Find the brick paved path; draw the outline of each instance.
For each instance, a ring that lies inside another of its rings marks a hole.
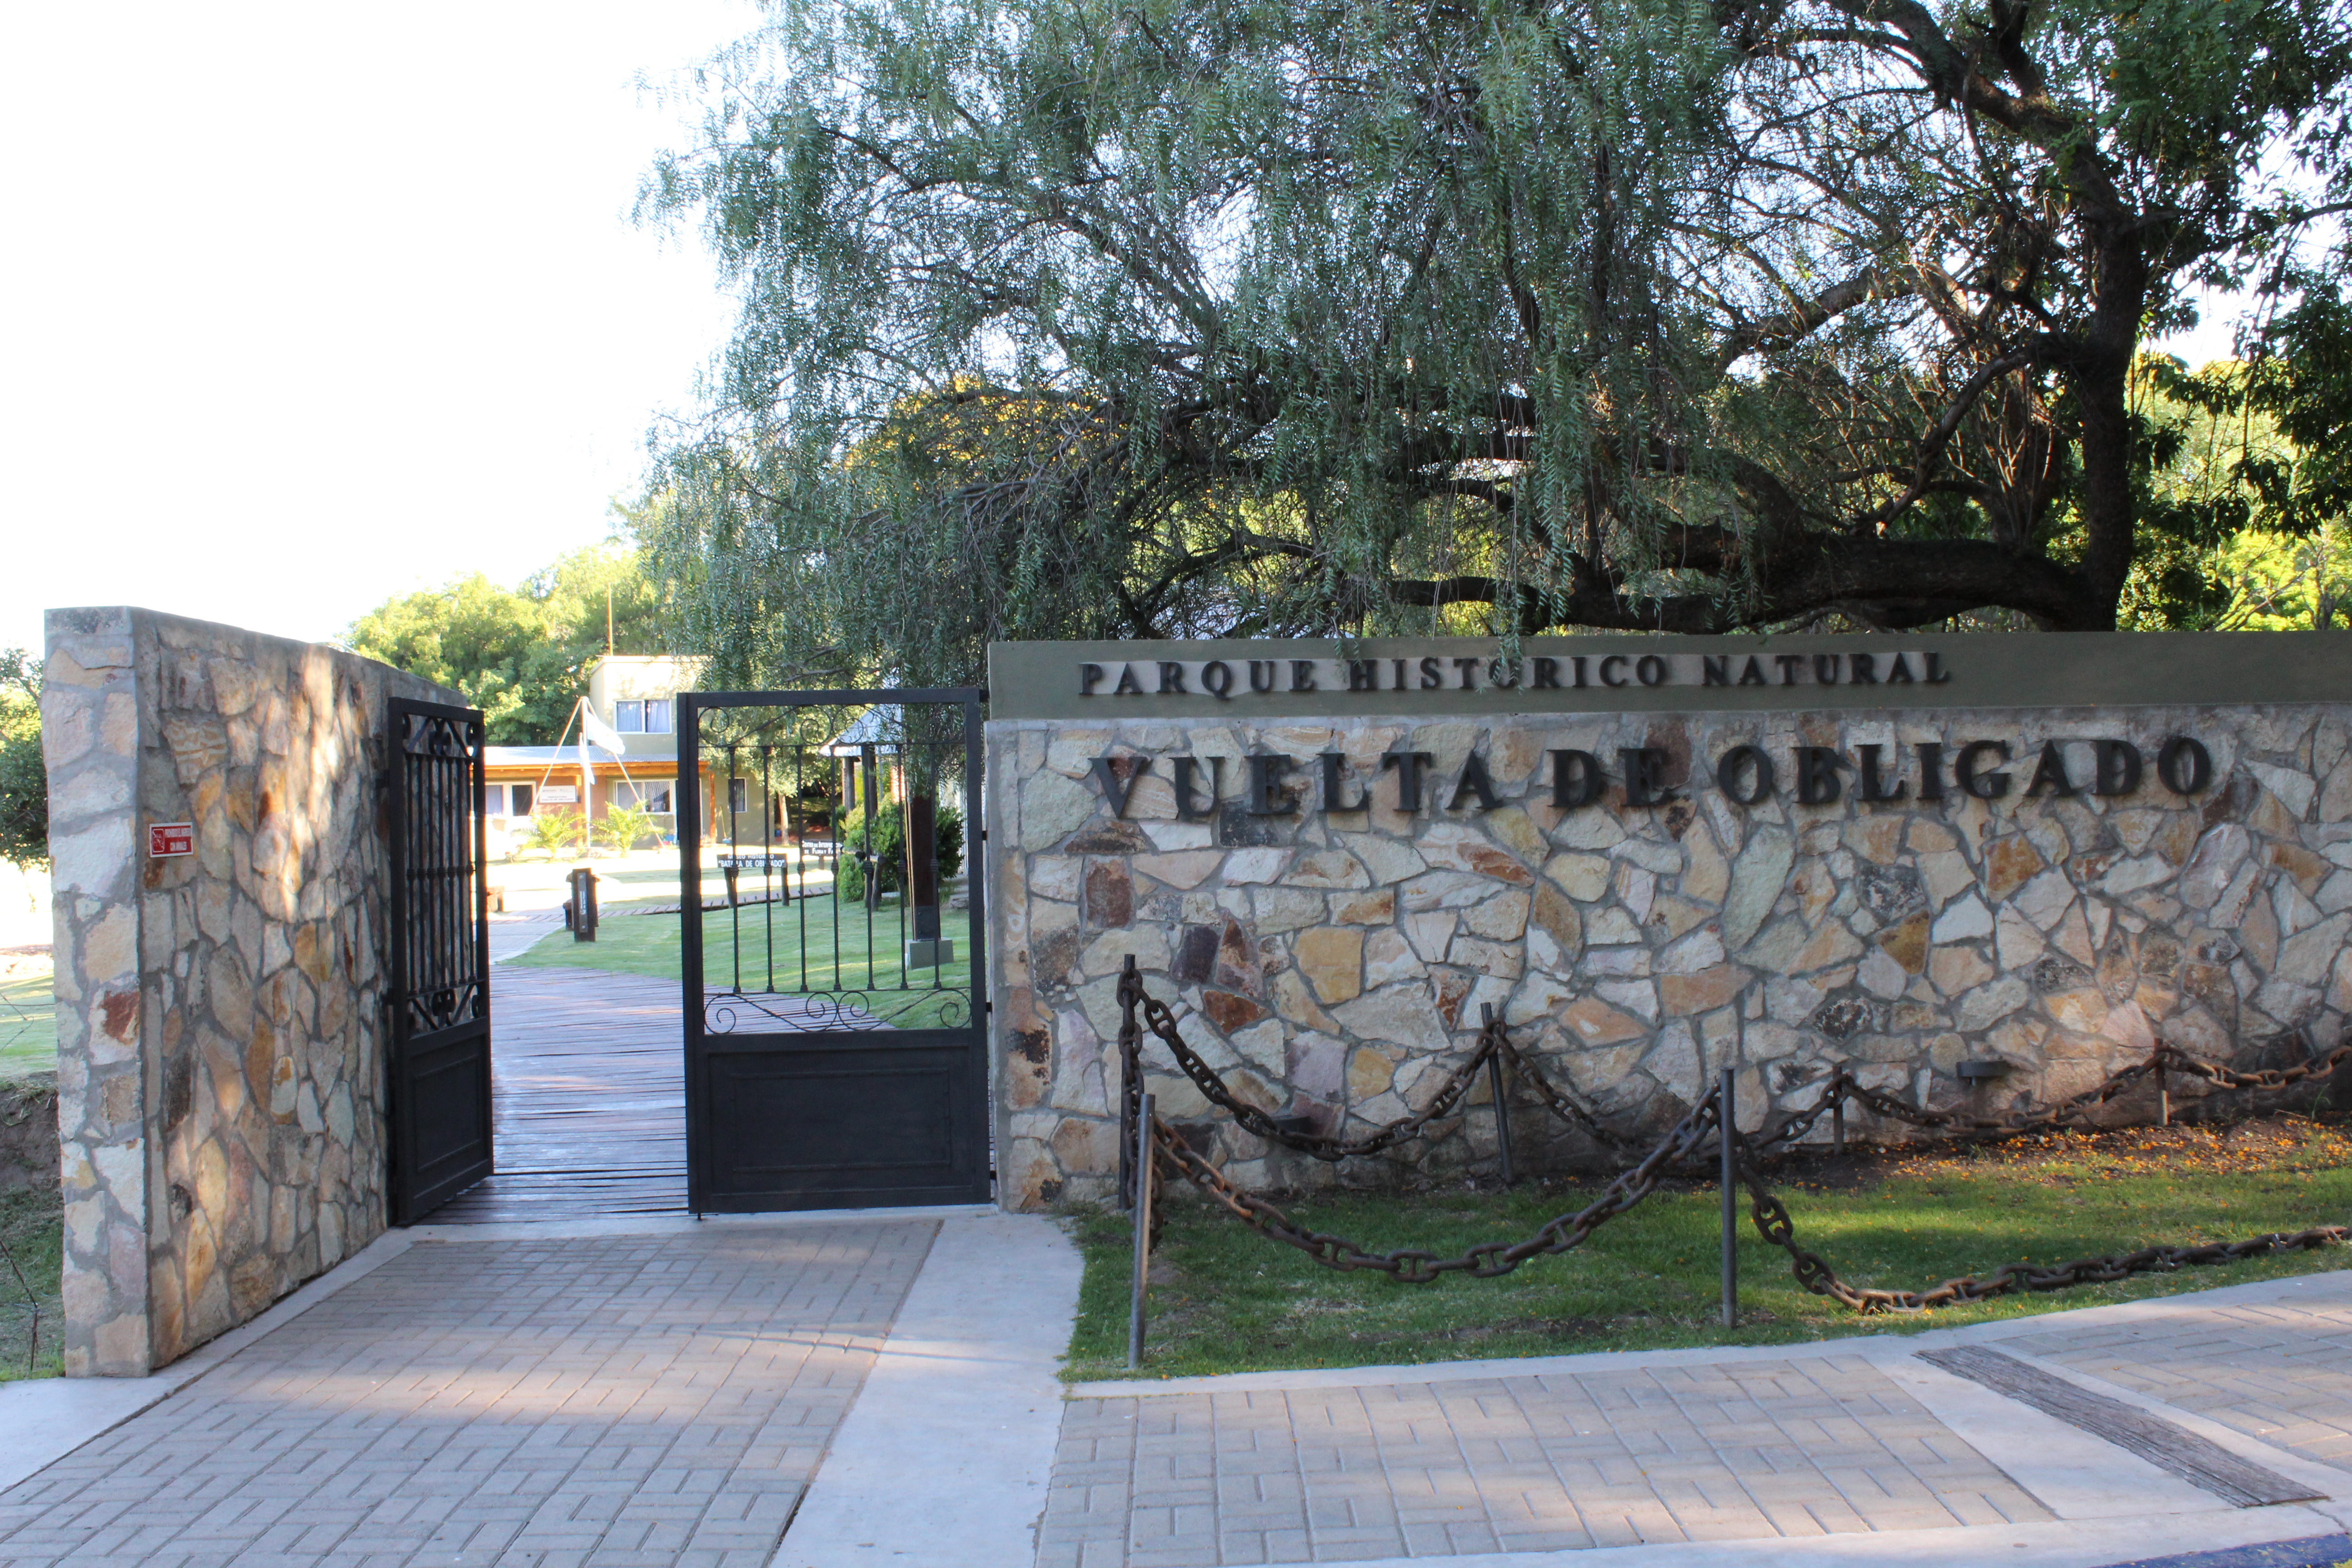
[[[1792,1362],[1672,1366],[1588,1374],[1226,1394],[1075,1399],[1067,1408],[1040,1542],[1039,1568],[1196,1568],[1212,1564],[1338,1561],[1912,1529],[2051,1520],[2048,1510],[1862,1358],[1839,1356]]]
[[[2352,1306],[2276,1302],[2223,1306],[2102,1326],[2066,1329],[2005,1341],[2004,1345],[2156,1398],[2318,1462],[2352,1469]]]
[[[779,1226],[719,1225],[655,1237],[418,1244],[151,1409],[0,1496],[0,1564],[399,1568],[462,1563],[511,1568],[762,1568],[877,1351],[938,1228],[929,1220]]]

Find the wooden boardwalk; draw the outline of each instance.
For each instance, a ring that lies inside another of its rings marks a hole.
[[[677,982],[587,969],[500,966],[492,972],[495,1174],[428,1216],[426,1224],[465,1224],[573,1219],[686,1212],[686,1165],[680,1004]]]

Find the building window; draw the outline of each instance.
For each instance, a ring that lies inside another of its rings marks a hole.
[[[614,781],[610,787],[610,799],[614,805],[633,805],[656,815],[666,815],[672,811],[670,786],[647,784],[640,784],[633,781]]]
[[[512,815],[519,817],[531,816],[534,786],[528,784],[518,784],[510,786],[512,802]]]
[[[626,734],[667,734],[672,732],[672,700],[666,699],[616,700],[614,706],[614,727],[616,732]]]
[[[742,777],[732,777],[729,783],[729,808],[730,813],[740,815],[748,811],[748,781]]]

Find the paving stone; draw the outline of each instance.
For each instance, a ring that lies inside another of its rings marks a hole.
[[[1507,1377],[1454,1383],[1071,1402],[1040,1537],[1039,1568],[1206,1568],[1218,1563],[1449,1556],[2049,1520],[2049,1511],[1864,1361],[1842,1357],[1821,1362],[1643,1369],[1573,1377]],[[1103,1443],[1100,1433],[1134,1431],[1131,1447]]]
[[[236,1563],[238,1568],[634,1568],[637,1564],[763,1567],[925,1257],[937,1225],[913,1220],[698,1231],[686,1236],[420,1244],[241,1352],[182,1392],[0,1495],[0,1563],[15,1568]]]
[[[2006,1342],[2011,1347],[2153,1397],[2321,1463],[2352,1471],[2352,1308],[2275,1302],[2258,1306],[2197,1307],[2099,1327],[2058,1330]]]

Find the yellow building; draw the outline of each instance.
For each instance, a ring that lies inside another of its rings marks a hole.
[[[486,814],[494,842],[516,837],[533,814],[586,811],[592,821],[601,819],[614,805],[635,805],[649,811],[665,837],[675,835],[677,763],[676,696],[693,688],[704,661],[686,656],[613,656],[600,658],[590,671],[586,701],[589,710],[621,744],[619,752],[584,739],[577,723],[559,746],[490,746],[486,749]],[[699,769],[706,802],[710,801],[711,772],[706,763]]]

